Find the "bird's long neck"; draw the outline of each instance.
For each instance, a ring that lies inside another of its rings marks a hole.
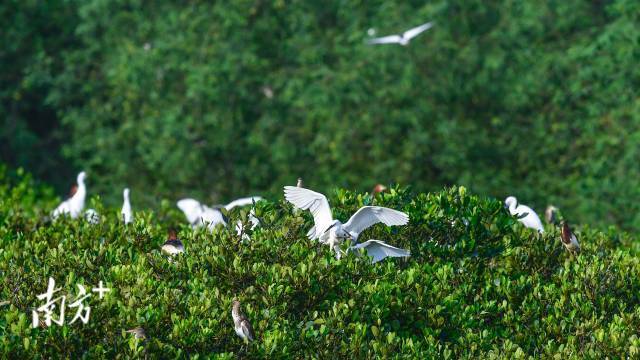
[[[83,181],[79,181],[78,184],[76,191],[73,196],[72,195],[71,201],[75,203],[84,203],[86,195],[86,187]]]
[[[237,303],[233,305],[232,312],[232,316],[234,320],[234,322],[238,323],[240,320],[241,316],[240,305]]]

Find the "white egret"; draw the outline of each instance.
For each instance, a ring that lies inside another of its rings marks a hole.
[[[529,228],[536,229],[538,232],[543,233],[544,229],[540,219],[533,209],[525,205],[519,204],[516,198],[512,196],[508,196],[505,201],[505,204],[512,215],[519,217],[519,221],[527,227]],[[524,215],[521,219],[520,217]]]
[[[76,218],[81,215],[84,208],[85,201],[86,195],[86,187],[84,181],[87,174],[83,171],[77,175],[77,186],[71,197],[65,201],[64,201],[52,212],[52,216],[54,219],[61,215],[68,215],[72,218]]]
[[[305,188],[290,186],[284,186],[285,199],[302,210],[308,210],[312,213],[314,220],[314,225],[306,235],[311,239],[318,239],[321,243],[329,245],[331,249],[335,251],[338,258],[341,256],[339,246],[342,241],[350,239],[355,243],[360,233],[369,227],[380,222],[388,226],[397,225],[404,225],[408,223],[409,218],[407,214],[399,211],[387,208],[375,206],[366,206],[362,207],[344,224],[340,221],[333,218],[331,210],[328,201],[324,195]]]
[[[406,31],[401,34],[398,34],[375,38],[367,40],[367,43],[371,45],[384,44],[399,44],[405,46],[409,44],[410,40],[414,38],[423,32],[429,29],[433,26],[433,22],[429,22],[413,28]]]

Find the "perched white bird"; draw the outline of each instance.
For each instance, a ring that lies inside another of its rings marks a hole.
[[[98,212],[94,209],[90,208],[91,209],[87,209],[84,213],[85,220],[89,223],[95,225],[100,223],[101,219],[101,218]]]
[[[213,229],[216,225],[221,224],[226,225],[226,219],[220,210],[211,208],[193,199],[183,199],[177,202],[177,206],[182,210],[190,224],[195,228],[202,226],[206,226],[210,229]]]
[[[234,299],[233,302],[232,312],[232,316],[234,323],[234,329],[237,335],[241,338],[246,341],[252,341],[256,338],[252,327],[248,319],[245,315],[240,308],[240,302]]]
[[[561,238],[562,242],[566,249],[573,253],[580,251],[580,246],[578,242],[577,238],[570,228],[567,222],[563,221],[561,224],[562,228],[561,229]]]
[[[223,208],[229,211],[235,207],[250,205],[262,199],[261,197],[255,196],[235,200],[226,205],[218,205],[213,207],[209,207],[193,199],[183,199],[178,201],[177,205],[184,213],[192,227],[206,226],[210,229],[212,229],[219,224],[226,226],[227,220],[219,208]]]
[[[310,239],[318,239],[321,243],[329,245],[331,249],[335,251],[338,258],[341,256],[339,246],[342,241],[350,239],[355,243],[359,235],[362,231],[375,224],[381,222],[388,226],[397,225],[403,225],[407,224],[409,219],[408,215],[402,212],[387,208],[375,206],[366,206],[362,207],[351,217],[347,223],[343,224],[338,220],[333,218],[329,204],[324,195],[305,188],[290,186],[284,186],[285,199],[302,210],[309,210],[313,216],[315,226],[310,229],[307,235]]]
[[[544,229],[540,219],[533,209],[525,205],[519,205],[516,198],[512,196],[508,196],[505,201],[505,204],[512,215],[520,217],[526,214],[526,216],[518,219],[521,223],[525,225],[526,227],[538,230],[538,232],[543,233]]]
[[[77,186],[75,192],[73,192],[71,197],[65,201],[64,201],[52,212],[52,216],[54,219],[61,215],[68,215],[72,218],[76,218],[81,215],[83,210],[86,196],[86,187],[84,181],[86,174],[84,171],[77,174]]]
[[[359,255],[360,253],[357,249],[365,249],[367,256],[372,257],[372,263],[378,262],[388,257],[410,257],[410,251],[405,249],[398,248],[387,244],[382,241],[378,240],[369,240],[352,246],[347,250],[354,251]]]
[[[366,42],[371,45],[378,44],[399,44],[405,46],[409,44],[410,40],[414,38],[423,32],[429,29],[433,26],[433,22],[429,22],[408,30],[401,34],[397,35],[392,35],[376,38],[370,39]]]
[[[123,205],[121,211],[121,215],[123,220],[125,224],[129,224],[133,221],[133,217],[129,196],[130,191],[128,187],[123,190]]]

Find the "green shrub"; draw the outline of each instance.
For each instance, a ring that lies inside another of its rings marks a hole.
[[[282,200],[257,203],[256,213],[262,224],[251,233],[251,240],[245,243],[230,229],[219,227],[212,232],[189,229],[179,213],[166,203],[159,213],[138,210],[134,224],[128,227],[119,224],[117,211],[92,203],[107,219],[99,225],[65,219],[48,224],[33,217],[39,212],[10,210],[21,207],[20,197],[5,197],[20,186],[4,187],[0,215],[0,298],[9,300],[11,305],[0,308],[0,354],[10,357],[126,358],[130,357],[255,358],[375,358],[504,358],[545,357],[614,358],[638,356],[640,316],[640,265],[632,238],[611,232],[602,233],[585,226],[576,228],[583,249],[576,257],[566,252],[559,240],[559,229],[549,225],[543,237],[521,226],[496,200],[470,195],[464,187],[417,195],[398,187],[375,198],[376,204],[404,210],[411,216],[409,226],[389,228],[377,225],[361,235],[361,239],[377,238],[413,251],[408,261],[395,259],[372,265],[366,259],[350,255],[337,261],[327,248],[304,237],[313,219],[305,212],[294,212],[290,205]],[[45,292],[48,277],[53,277],[64,294],[76,294],[76,285],[95,286],[102,280],[112,291],[101,300],[94,296],[88,303],[92,308],[89,324],[68,324],[46,328],[31,328],[31,308],[42,305],[35,295]],[[260,339],[246,346],[235,334],[230,312],[233,297],[239,298]],[[336,217],[344,219],[369,199],[366,195],[340,190],[329,197]],[[187,251],[171,263],[159,251],[169,227],[177,226]],[[138,342],[123,331],[141,325],[150,337],[148,343]],[[247,217],[247,208],[231,213],[231,221]]]

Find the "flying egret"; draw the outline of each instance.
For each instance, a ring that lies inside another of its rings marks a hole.
[[[124,223],[127,224],[131,223],[133,221],[133,217],[129,196],[130,191],[128,187],[123,190],[123,205],[121,211],[121,215]]]
[[[81,215],[83,210],[86,196],[86,187],[84,181],[87,174],[83,171],[77,175],[77,186],[75,192],[73,192],[71,197],[65,201],[64,201],[52,212],[52,216],[54,219],[61,215],[68,215],[72,218],[76,218]]]
[[[516,198],[512,196],[510,196],[505,199],[505,204],[512,215],[519,217],[518,220],[528,228],[536,229],[538,232],[543,233],[544,229],[540,219],[533,209],[525,205],[519,204]],[[521,218],[520,217],[526,215]]]
[[[255,340],[255,335],[252,327],[247,317],[242,311],[240,307],[240,302],[234,298],[233,303],[232,312],[232,316],[234,323],[234,329],[237,335],[244,340],[248,342]]]
[[[366,206],[362,207],[344,224],[340,221],[333,218],[331,210],[328,201],[324,195],[305,188],[301,188],[292,186],[284,186],[285,199],[297,207],[303,210],[308,210],[312,213],[314,220],[314,225],[306,235],[311,239],[318,239],[321,243],[329,245],[331,249],[336,252],[336,257],[340,258],[341,255],[339,247],[340,243],[347,239],[351,239],[355,243],[360,233],[369,227],[380,222],[390,226],[407,224],[409,219],[408,215],[399,211],[387,208],[375,206]]]
[[[409,44],[410,40],[414,38],[423,32],[429,29],[433,26],[433,22],[429,22],[408,30],[398,35],[398,34],[375,38],[367,40],[367,43],[371,45],[382,44],[399,44],[405,46]]]

